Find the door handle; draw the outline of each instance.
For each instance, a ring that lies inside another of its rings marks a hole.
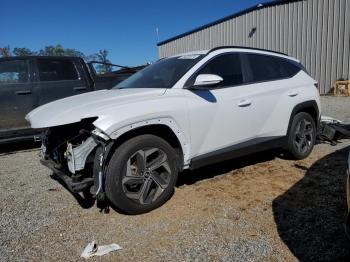
[[[16,94],[19,95],[24,95],[31,94],[31,90],[22,90],[20,91],[16,91]]]
[[[74,90],[77,91],[86,90],[87,88],[83,86],[79,87],[75,87]]]
[[[294,97],[298,95],[298,93],[294,91],[292,91],[288,93],[289,98],[290,97]]]
[[[243,99],[245,100],[241,100],[238,104],[239,107],[246,107],[251,105],[252,103],[253,102],[249,99]]]

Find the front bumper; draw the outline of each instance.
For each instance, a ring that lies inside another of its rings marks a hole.
[[[44,165],[50,169],[59,177],[62,182],[64,182],[67,187],[71,192],[76,193],[82,192],[90,188],[94,183],[94,179],[92,178],[85,178],[79,181],[77,181],[73,178],[63,171],[55,167],[56,163],[54,161],[41,159],[40,162]]]

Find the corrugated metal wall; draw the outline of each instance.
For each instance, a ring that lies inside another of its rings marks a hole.
[[[189,51],[210,49],[217,46],[228,45],[236,45],[261,48],[282,52],[299,59],[306,67],[309,72],[319,83],[321,93],[325,94],[329,92],[335,80],[341,78],[350,79],[350,0],[302,0],[258,9],[237,17],[222,22],[188,35],[160,45],[159,50],[160,58]],[[252,36],[248,36],[255,27],[256,31]]]

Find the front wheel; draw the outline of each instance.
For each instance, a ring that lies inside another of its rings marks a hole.
[[[128,214],[138,214],[148,212],[158,207],[168,200],[172,193],[177,179],[177,156],[175,151],[165,140],[153,135],[142,135],[128,140],[116,149],[108,165],[106,176],[106,194],[108,199],[121,211]]]
[[[311,115],[305,112],[300,112],[294,116],[289,132],[287,150],[292,158],[300,160],[305,158],[310,155],[313,149],[316,139],[316,127],[315,122]]]

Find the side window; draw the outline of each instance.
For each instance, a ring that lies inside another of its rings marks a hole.
[[[223,78],[223,82],[221,84],[222,87],[229,86],[239,85],[243,83],[243,77],[241,63],[239,54],[235,53],[236,54],[227,54],[221,55],[208,62],[196,75],[203,74],[215,74],[220,76]]]
[[[251,81],[255,82],[270,81],[274,80],[281,79],[288,77],[288,74],[285,69],[279,62],[276,58],[271,56],[265,55],[251,54],[247,54],[246,57],[247,57],[250,68],[251,69],[252,77]]]
[[[29,81],[28,72],[28,65],[26,60],[10,60],[8,61],[4,61],[0,62],[0,85],[11,84],[22,83],[26,83]]]
[[[284,69],[286,72],[288,76],[288,77],[292,77],[298,73],[299,71],[304,70],[305,70],[302,65],[297,63],[298,62],[290,61],[286,60],[288,59],[277,58],[277,59],[280,64]]]
[[[38,59],[37,62],[38,63],[39,77],[40,81],[55,81],[70,80],[74,80],[78,79],[78,75],[75,67],[72,61],[68,60],[60,59],[55,60],[49,59]]]

